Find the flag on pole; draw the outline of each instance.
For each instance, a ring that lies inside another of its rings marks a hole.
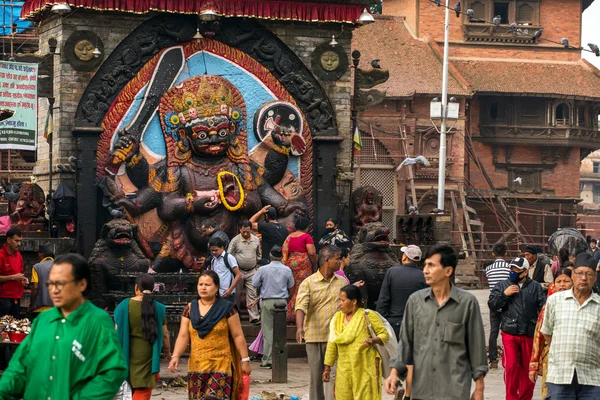
[[[44,137],[47,141],[51,141],[52,140],[53,128],[53,122],[50,111],[49,113],[48,111],[44,131]]]
[[[353,140],[354,154],[357,154],[362,148],[362,141],[360,133],[358,126],[356,126],[354,132],[353,136]]]

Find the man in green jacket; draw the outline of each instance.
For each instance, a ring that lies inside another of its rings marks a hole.
[[[109,315],[86,300],[91,287],[90,270],[88,263],[81,255],[71,253],[57,257],[51,270],[47,286],[55,307],[39,315],[34,322],[30,334],[19,346],[0,380],[0,400],[37,400],[42,399],[55,400],[82,400],[86,399],[105,400],[112,400],[126,377],[126,363],[116,334],[114,325]]]

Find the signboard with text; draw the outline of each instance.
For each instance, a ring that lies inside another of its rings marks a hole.
[[[0,149],[15,149],[35,151],[37,138],[37,87],[38,65],[34,64],[4,61],[0,61],[0,108],[14,111],[14,115],[10,118],[0,122]]]

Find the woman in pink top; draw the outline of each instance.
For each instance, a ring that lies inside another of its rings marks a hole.
[[[290,293],[290,301],[288,302],[287,321],[291,322],[295,321],[295,316],[294,309],[297,291],[301,282],[312,274],[318,268],[316,248],[313,239],[307,232],[310,223],[308,219],[304,217],[300,217],[296,219],[295,226],[296,231],[288,235],[282,247],[283,253],[283,257],[282,262],[290,268],[294,277],[295,284]]]

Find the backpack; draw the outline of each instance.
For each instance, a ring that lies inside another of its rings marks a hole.
[[[224,263],[226,267],[230,272],[232,275],[234,279],[235,277],[235,275],[232,268],[229,263],[228,258],[229,253],[226,251],[223,252]],[[212,262],[214,262],[215,258],[213,256],[213,260]],[[211,262],[211,270],[213,266]]]

